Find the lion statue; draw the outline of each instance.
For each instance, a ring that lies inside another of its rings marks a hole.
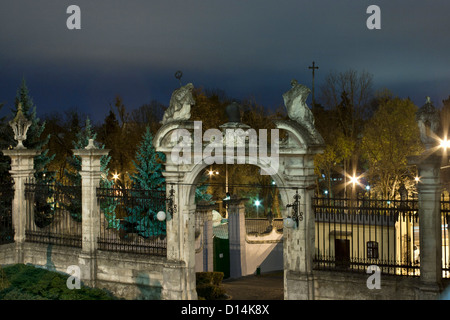
[[[290,119],[305,125],[309,127],[314,125],[314,117],[311,110],[309,108],[306,103],[306,100],[310,92],[311,92],[309,88],[303,85],[298,83],[295,79],[291,81],[291,89],[285,93],[283,95],[284,102],[287,109],[287,112]]]
[[[165,112],[161,124],[166,124],[166,123],[178,120],[186,120],[190,119],[191,113],[190,115],[191,107],[195,102],[192,93],[194,87],[192,83],[188,83],[188,84],[177,89],[173,92],[170,101],[169,108]]]

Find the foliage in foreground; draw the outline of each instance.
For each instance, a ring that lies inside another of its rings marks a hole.
[[[224,289],[221,285],[222,279],[223,281],[224,273],[222,272],[196,272],[196,288],[199,300],[222,300],[228,298]]]
[[[69,276],[39,268],[29,265],[18,264],[10,266],[4,267],[0,274],[3,279],[3,283],[9,284],[0,288],[0,299],[3,300],[114,300],[115,297],[103,290],[95,288],[90,288],[82,285],[80,289],[68,289],[66,282]]]

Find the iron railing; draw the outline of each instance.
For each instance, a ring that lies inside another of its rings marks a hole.
[[[450,211],[450,199],[449,195],[442,194],[441,199],[441,221],[442,243],[442,269],[444,278],[450,278],[450,259],[449,248],[450,244],[449,239],[449,233]]]
[[[246,233],[249,235],[263,235],[270,234],[274,228],[276,232],[281,233],[283,232],[283,218],[277,218],[270,220],[266,218],[245,218]]]
[[[313,198],[313,204],[315,219],[315,269],[336,269],[346,271],[355,271],[366,272],[369,265],[377,265],[384,274],[419,276],[420,256],[420,250],[418,232],[419,221],[418,216],[418,199],[388,200],[382,200],[365,197],[353,199],[323,198]]]
[[[12,220],[12,204],[14,196],[14,186],[13,181],[9,183],[4,183],[0,184],[0,245],[14,242],[14,230]]]
[[[38,184],[30,182],[25,184],[26,208],[26,214],[25,241],[29,242],[51,244],[74,247],[82,247],[81,206],[81,186],[66,186],[54,184]]]
[[[108,251],[138,253],[162,256],[166,256],[166,225],[165,221],[160,221],[156,218],[156,214],[160,211],[167,212],[166,207],[166,194],[164,190],[143,190],[108,188],[97,188],[97,196],[100,202],[100,206],[103,213],[100,230],[100,236],[98,240],[99,249]]]

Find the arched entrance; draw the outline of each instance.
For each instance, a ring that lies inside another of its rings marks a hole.
[[[156,151],[165,153],[166,157],[164,176],[168,185],[167,192],[174,191],[177,210],[167,221],[167,257],[172,263],[163,270],[163,299],[197,299],[195,287],[195,189],[202,171],[214,162],[233,164],[252,164],[261,168],[261,174],[269,174],[280,188],[280,199],[283,207],[282,216],[286,219],[290,213],[286,206],[294,202],[297,193],[300,197],[299,211],[303,216],[295,228],[288,228],[283,232],[284,270],[284,299],[312,299],[312,260],[314,253],[314,220],[311,203],[316,177],[314,173],[314,155],[323,150],[323,140],[314,127],[312,119],[304,108],[308,108],[304,103],[305,96],[300,96],[296,105],[288,104],[289,120],[276,120],[270,136],[266,132],[254,130],[239,122],[235,114],[228,112],[230,121],[217,128],[209,128],[203,133],[200,122],[189,120],[189,113],[184,110],[182,117],[165,117],[165,122],[155,136],[154,143]],[[172,110],[187,108],[188,104],[177,105],[171,101],[170,113],[177,114]],[[298,110],[293,112],[295,106]]]

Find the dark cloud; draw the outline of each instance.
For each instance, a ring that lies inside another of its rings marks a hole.
[[[51,111],[75,106],[103,117],[115,95],[119,93],[130,107],[136,107],[153,99],[168,103],[172,90],[179,84],[173,75],[179,69],[184,70],[183,82],[192,82],[197,86],[223,89],[231,96],[238,98],[253,96],[262,104],[273,108],[282,103],[281,94],[288,89],[290,80],[296,78],[307,85],[311,86],[311,74],[307,67],[315,60],[320,68],[316,76],[318,85],[331,70],[343,71],[349,68],[368,71],[373,74],[376,87],[386,87],[421,104],[427,94],[438,104],[450,94],[450,42],[447,34],[450,27],[448,16],[450,4],[447,0],[421,1],[378,0],[382,15],[382,29],[371,31],[366,28],[366,8],[373,2],[348,0],[289,1],[256,0],[238,1],[163,0],[159,1],[78,0],[74,2],[47,0],[2,0],[0,7],[0,101],[12,103],[17,87],[24,76],[39,108]],[[81,7],[82,30],[71,31],[66,28],[67,6],[76,4]]]

